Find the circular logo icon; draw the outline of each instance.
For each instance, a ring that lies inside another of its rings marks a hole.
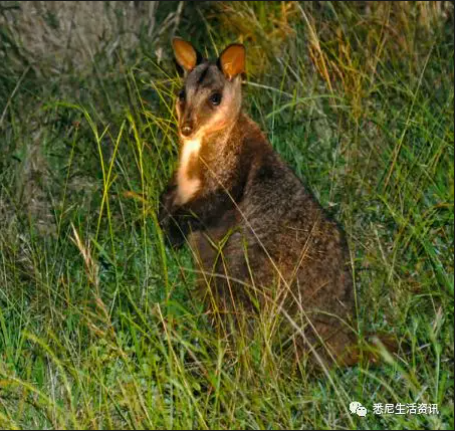
[[[355,401],[350,403],[349,408],[351,414],[356,414],[360,417],[364,417],[366,416],[368,411],[367,410],[360,402],[355,402]]]

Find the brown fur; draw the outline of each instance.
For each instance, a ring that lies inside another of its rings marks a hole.
[[[349,325],[353,314],[353,291],[347,243],[342,229],[326,213],[311,193],[283,161],[254,122],[240,110],[241,91],[239,75],[233,76],[223,75],[223,68],[204,62],[188,71],[185,81],[186,100],[178,102],[179,128],[191,121],[191,135],[185,139],[200,139],[200,150],[187,167],[190,177],[199,181],[199,187],[186,203],[178,204],[179,176],[175,175],[161,199],[160,222],[173,246],[181,246],[187,239],[193,252],[199,272],[199,287],[209,309],[215,316],[249,316],[265,310],[286,316],[277,330],[281,338],[294,340],[302,352],[317,351],[324,360],[348,364],[352,355],[348,350],[355,339]],[[206,105],[213,88],[223,93],[223,99],[219,106]],[[209,89],[201,87],[205,79],[210,82]],[[242,67],[236,69],[238,74],[242,72]]]

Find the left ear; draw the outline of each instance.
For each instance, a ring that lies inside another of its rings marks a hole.
[[[223,73],[227,79],[231,80],[240,74],[245,73],[245,60],[246,52],[245,47],[241,44],[232,44],[227,47],[224,50],[221,54],[218,60],[218,65]]]
[[[175,37],[172,41],[175,57],[178,64],[187,73],[191,72],[202,60],[202,57],[190,43],[180,38]]]

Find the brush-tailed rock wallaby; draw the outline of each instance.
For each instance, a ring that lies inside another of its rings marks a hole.
[[[212,313],[233,316],[260,313],[264,310],[284,316],[285,323],[306,352],[319,352],[320,357],[343,361],[343,357],[354,339],[349,325],[352,321],[354,300],[347,242],[340,226],[329,217],[313,195],[275,151],[256,123],[242,112],[242,75],[245,71],[245,47],[239,44],[232,44],[223,51],[216,62],[210,62],[202,57],[189,42],[174,38],[173,45],[176,61],[184,71],[184,82],[176,103],[179,136],[181,144],[178,168],[160,200],[160,225],[173,246],[178,247],[187,242],[194,254],[199,276],[199,286]]]

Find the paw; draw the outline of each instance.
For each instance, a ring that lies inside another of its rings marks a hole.
[[[159,202],[158,221],[163,231],[167,229],[169,225],[169,221],[172,216],[173,212],[175,212],[175,203],[174,205],[176,194],[176,188],[174,187],[167,190],[160,196]]]

